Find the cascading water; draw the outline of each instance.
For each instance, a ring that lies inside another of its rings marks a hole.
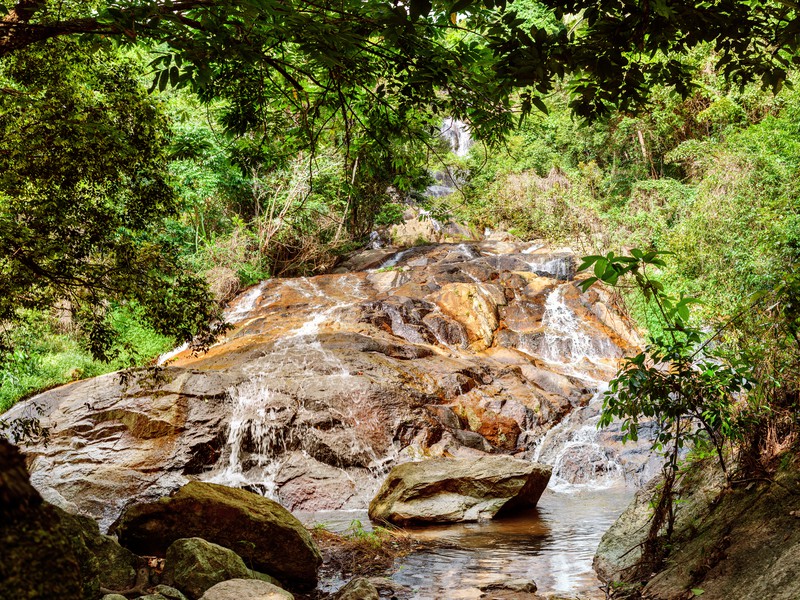
[[[602,335],[592,337],[584,330],[578,317],[568,305],[564,296],[566,286],[559,286],[547,295],[542,322],[545,332],[536,354],[549,362],[568,366],[567,370],[578,377],[586,378],[587,370],[576,370],[576,365],[584,360],[596,363],[605,359],[616,359],[621,357],[621,352],[608,336]]]
[[[452,152],[458,156],[462,157],[467,155],[473,143],[468,126],[463,121],[449,117],[444,119],[440,129],[440,133],[441,137],[448,141]]]
[[[545,329],[545,334],[538,354],[546,360],[557,363],[570,364],[575,363],[584,358],[597,358],[589,335],[583,331],[575,314],[567,305],[564,299],[564,291],[563,287],[558,287],[547,296],[545,303],[542,324]]]
[[[565,492],[589,488],[597,490],[617,486],[624,482],[625,474],[624,469],[615,453],[601,443],[598,437],[598,427],[599,415],[607,385],[601,384],[586,406],[576,408],[560,422],[549,430],[538,442],[530,454],[533,461],[551,465],[554,471],[549,486],[551,490]]]
[[[235,307],[226,314],[226,321],[230,323],[237,323],[247,318],[256,306],[257,301],[261,296],[264,290],[264,281],[247,291],[245,295],[239,299]]]
[[[232,406],[229,429],[223,453],[216,467],[207,477],[208,481],[234,487],[242,487],[277,500],[277,487],[275,479],[281,465],[281,457],[287,448],[287,435],[294,431],[287,426],[294,414],[285,407],[279,419],[279,409],[272,405],[273,397],[263,378],[256,378],[229,390],[228,396]]]
[[[608,337],[591,336],[584,330],[578,317],[565,300],[566,285],[558,286],[546,296],[542,322],[544,334],[535,351],[527,350],[545,360],[562,372],[583,381],[592,394],[587,404],[574,406],[570,413],[538,439],[528,455],[531,459],[553,466],[553,473],[550,488],[559,491],[588,488],[601,489],[624,483],[625,471],[616,454],[602,443],[599,438],[597,425],[607,384],[593,375],[591,367],[610,358],[617,358],[621,352]]]

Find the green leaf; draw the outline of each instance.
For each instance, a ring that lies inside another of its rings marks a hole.
[[[448,12],[451,14],[460,12],[464,9],[468,7],[472,4],[472,0],[458,0],[452,4]]]
[[[703,589],[699,588],[692,588],[691,591],[695,597],[700,596],[704,594],[705,592]]]
[[[690,314],[689,308],[685,305],[681,304],[677,306],[677,310],[679,317],[685,321],[688,321]]]
[[[158,86],[160,92],[162,92],[166,89],[169,79],[169,71],[166,69],[160,72]]]
[[[594,273],[598,278],[602,279],[606,271],[608,265],[608,261],[602,257],[598,257],[596,264],[595,262]]]
[[[421,16],[429,14],[432,8],[432,4],[431,0],[411,0],[410,5],[410,10],[409,12],[411,20],[414,21],[418,20]]]
[[[583,261],[577,270],[580,272],[588,268],[592,265],[598,260],[603,257],[596,255],[587,256],[582,258]]]
[[[534,105],[543,113],[548,116],[549,112],[547,107],[540,97],[534,96],[531,100]]]

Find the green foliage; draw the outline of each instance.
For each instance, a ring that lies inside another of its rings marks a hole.
[[[109,307],[116,303],[134,302],[143,308],[146,320],[161,334],[188,341],[198,334],[203,342],[213,333],[209,324],[216,311],[205,294],[203,282],[182,266],[173,248],[158,239],[158,228],[163,218],[175,212],[174,197],[166,181],[163,150],[165,122],[158,103],[139,86],[135,62],[120,55],[86,54],[72,42],[60,41],[17,53],[0,64],[0,78],[7,87],[0,97],[0,247],[5,260],[0,267],[0,318],[7,326],[16,322],[19,309],[47,310],[59,304],[67,307],[87,335],[87,345],[93,356],[107,360],[114,358],[114,329],[109,320]]]
[[[145,324],[141,309],[130,307],[118,307],[109,313],[107,325],[115,331],[115,341],[111,351],[115,357],[111,362],[105,362],[94,358],[83,346],[80,336],[71,326],[47,314],[36,311],[24,312],[10,334],[10,342],[14,349],[0,367],[0,414],[19,400],[41,390],[86,377],[91,377],[135,365],[145,364],[174,346],[174,340],[157,334]]]
[[[593,118],[617,108],[626,111],[644,105],[655,85],[665,85],[687,98],[696,88],[692,80],[695,50],[710,43],[714,48],[713,66],[730,81],[742,85],[753,82],[778,92],[796,58],[800,20],[796,7],[771,0],[736,1],[717,6],[688,1],[641,5],[603,1],[497,2],[493,0],[415,0],[406,6],[375,0],[346,0],[334,6],[298,0],[134,1],[123,3],[31,0],[0,22],[0,57],[53,37],[80,34],[99,34],[96,44],[147,42],[166,45],[152,63],[155,72],[151,88],[163,91],[170,86],[190,86],[206,97],[219,97],[232,82],[242,93],[230,96],[229,126],[243,132],[261,124],[265,96],[290,103],[303,118],[285,124],[315,132],[333,106],[347,122],[362,112],[352,107],[364,95],[378,112],[388,109],[402,116],[411,109],[439,104],[445,113],[469,118],[486,139],[496,140],[512,124],[511,91],[521,89],[521,113],[549,110],[541,98],[553,90],[554,82],[570,77],[571,109],[579,116]]]
[[[403,215],[406,209],[406,207],[402,204],[390,202],[384,205],[375,217],[373,222],[377,226],[387,226],[401,223],[403,220]]]
[[[637,440],[641,421],[645,421],[652,426],[653,448],[665,454],[663,483],[654,500],[654,514],[643,550],[640,571],[651,572],[659,568],[670,542],[674,524],[675,483],[678,477],[679,457],[685,447],[710,443],[714,447],[719,463],[729,480],[732,475],[727,467],[726,452],[732,443],[743,439],[745,433],[736,400],[752,389],[752,365],[743,360],[733,360],[710,344],[718,334],[711,335],[691,323],[691,305],[698,301],[682,294],[677,297],[668,295],[663,284],[651,272],[667,267],[660,251],[647,252],[634,248],[628,257],[613,254],[586,256],[578,271],[593,268],[594,275],[580,282],[584,291],[597,282],[617,287],[626,278],[632,279],[646,300],[656,305],[661,321],[661,334],[651,336],[645,350],[633,357],[626,357],[606,392],[598,427],[606,427],[619,418],[624,440]]]
[[[702,439],[709,439],[716,449],[721,466],[727,472],[724,451],[725,445],[743,436],[736,423],[736,399],[742,393],[751,390],[750,364],[740,361],[732,362],[710,345],[711,338],[701,328],[690,325],[690,307],[698,300],[681,295],[677,298],[666,294],[662,283],[651,276],[650,270],[667,266],[658,252],[645,252],[632,248],[630,256],[588,256],[578,270],[594,268],[594,276],[580,282],[584,291],[597,281],[613,286],[621,284],[620,278],[630,275],[645,298],[656,305],[662,320],[662,334],[651,338],[644,352],[624,360],[620,369],[610,384],[604,400],[599,426],[606,427],[615,419],[622,419],[623,440],[637,440],[640,418],[654,423],[653,448],[664,451],[669,448],[674,457],[687,445]]]

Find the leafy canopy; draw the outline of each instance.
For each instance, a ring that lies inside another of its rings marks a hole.
[[[173,193],[166,179],[164,118],[155,99],[140,85],[133,61],[104,53],[86,54],[73,42],[59,40],[15,54],[0,64],[0,83],[5,87],[0,97],[0,322],[7,326],[16,320],[18,309],[49,309],[57,305],[70,312],[86,330],[93,355],[106,359],[115,334],[106,316],[115,303],[132,301],[141,307],[147,320],[158,332],[185,340],[210,334],[215,310],[208,300],[204,282],[182,267],[173,249],[161,239],[158,228],[164,217],[176,211]]]
[[[56,2],[48,0],[19,0],[16,4],[0,8],[0,57],[54,36],[89,34],[122,41],[164,44],[169,48],[158,68],[157,86],[188,85],[214,96],[217,84],[246,77],[253,68],[261,74],[264,84],[274,84],[311,114],[320,101],[345,107],[350,89],[370,90],[377,105],[388,102],[401,111],[412,105],[468,118],[490,140],[510,125],[510,92],[523,89],[523,113],[535,105],[545,109],[540,96],[551,91],[554,79],[572,76],[573,110],[584,118],[603,115],[616,106],[626,109],[641,105],[654,83],[666,83],[687,94],[691,86],[691,70],[685,58],[693,48],[710,42],[718,54],[717,66],[727,78],[744,83],[756,80],[776,89],[782,85],[800,42],[800,14],[794,4],[771,0],[725,0],[711,4],[702,0],[546,0],[542,2],[493,0],[412,0],[408,3],[379,0],[129,0],[122,2]]]

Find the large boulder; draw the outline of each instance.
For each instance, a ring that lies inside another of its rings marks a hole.
[[[148,582],[149,573],[143,560],[118,544],[114,538],[100,534],[97,523],[88,517],[70,514],[43,500],[29,483],[22,456],[12,445],[0,438],[0,546],[3,550],[3,558],[0,562],[0,598],[51,599],[96,599],[106,592],[144,587]]]
[[[232,579],[215,585],[211,588],[202,596],[201,600],[293,600],[294,596],[290,593],[278,587],[267,582],[258,580]]]
[[[393,468],[369,507],[370,519],[402,525],[417,523],[474,521],[493,517],[502,511],[534,507],[549,481],[552,469],[548,466],[500,455],[496,456],[483,456],[475,460],[451,459],[437,459],[402,464]]]
[[[0,437],[0,598],[35,600],[79,600],[100,597],[98,563],[87,548],[82,532],[83,524],[76,518],[45,502],[30,485],[23,457],[15,446]]]
[[[198,537],[233,550],[255,569],[273,575],[292,589],[305,590],[313,589],[317,582],[317,571],[322,559],[309,533],[295,517],[276,502],[244,490],[204,482],[191,482],[178,490],[175,494],[152,503],[137,504],[128,508],[112,526],[111,531],[117,534],[122,544],[141,555],[165,555],[168,547],[180,538]]]

